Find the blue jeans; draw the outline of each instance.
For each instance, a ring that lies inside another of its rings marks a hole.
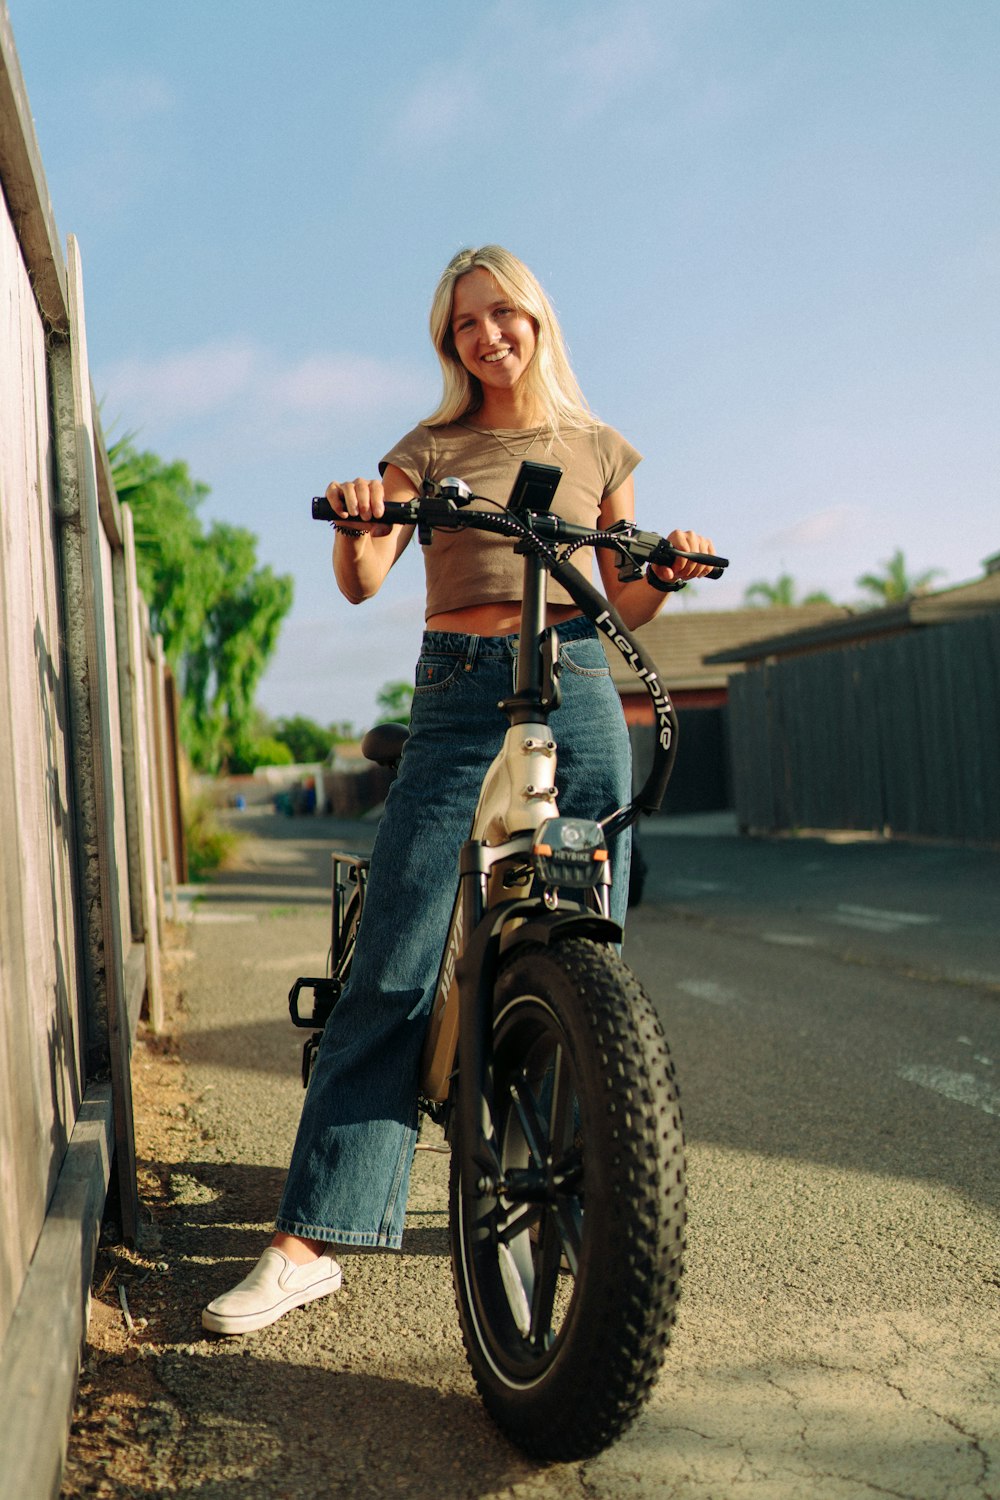
[[[417,1124],[418,1071],[425,1030],[458,881],[456,856],[468,834],[482,779],[502,741],[508,722],[496,705],[513,690],[518,638],[426,632],[418,665],[409,739],[375,839],[360,931],[350,980],[327,1025],[307,1093],[276,1226],[301,1237],[350,1245],[400,1247]],[[565,816],[599,817],[630,800],[630,747],[622,711],[595,628],[579,616],[559,625],[562,702],[549,721],[558,745],[559,808]],[[623,924],[627,902],[630,833],[612,849],[612,915]]]

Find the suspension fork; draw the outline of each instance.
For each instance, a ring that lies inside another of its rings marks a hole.
[[[473,1200],[500,1190],[502,1175],[494,1131],[494,1106],[492,1064],[493,1001],[503,946],[504,929],[517,921],[516,943],[549,943],[571,933],[609,943],[621,942],[621,927],[605,915],[568,902],[553,912],[536,896],[516,898],[485,907],[488,874],[497,852],[471,839],[462,847],[463,915],[469,923],[464,950],[456,969],[460,1005],[457,1118],[462,1190],[474,1223]]]

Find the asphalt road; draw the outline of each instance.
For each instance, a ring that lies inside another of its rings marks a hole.
[[[344,1253],[344,1291],[240,1342],[203,1338],[196,1322],[199,1304],[239,1278],[266,1242],[301,1104],[298,1064],[302,1035],[288,1024],[284,997],[295,974],[321,972],[326,943],[329,843],[366,836],[324,820],[247,817],[246,868],[216,880],[194,909],[185,979],[184,1063],[206,1139],[203,1157],[176,1174],[176,1222],[164,1247],[190,1309],[190,1344],[166,1351],[156,1363],[174,1410],[173,1438],[183,1489],[214,1497],[398,1494],[447,1500],[500,1496],[647,1497],[845,1500],[884,1494],[923,1500],[1000,1496],[1000,1237],[997,1166],[1000,1131],[1000,856],[987,852],[809,840],[767,844],[707,835],[683,823],[643,838],[650,869],[644,903],[631,917],[626,954],[660,1007],[681,1078],[689,1143],[690,1253],[682,1315],[665,1371],[645,1416],[615,1448],[588,1464],[540,1468],[511,1448],[483,1415],[464,1363],[450,1283],[445,1206],[446,1156],[426,1149],[418,1154],[403,1254]]]

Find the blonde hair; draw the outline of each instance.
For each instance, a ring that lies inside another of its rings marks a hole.
[[[531,317],[536,329],[536,349],[524,376],[526,387],[556,435],[561,428],[579,428],[593,425],[595,420],[570,366],[564,341],[553,307],[535,276],[523,262],[498,244],[458,251],[444,270],[434,294],[430,316],[431,337],[442,368],[443,388],[441,403],[424,422],[426,426],[446,425],[478,411],[483,401],[481,384],[462,364],[456,351],[451,326],[456,283],[475,268],[485,269],[516,308]]]

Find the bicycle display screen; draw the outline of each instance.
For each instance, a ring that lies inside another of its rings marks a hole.
[[[508,509],[516,514],[543,513],[548,511],[563,472],[559,467],[526,461],[521,466],[514,483],[508,503]]]

